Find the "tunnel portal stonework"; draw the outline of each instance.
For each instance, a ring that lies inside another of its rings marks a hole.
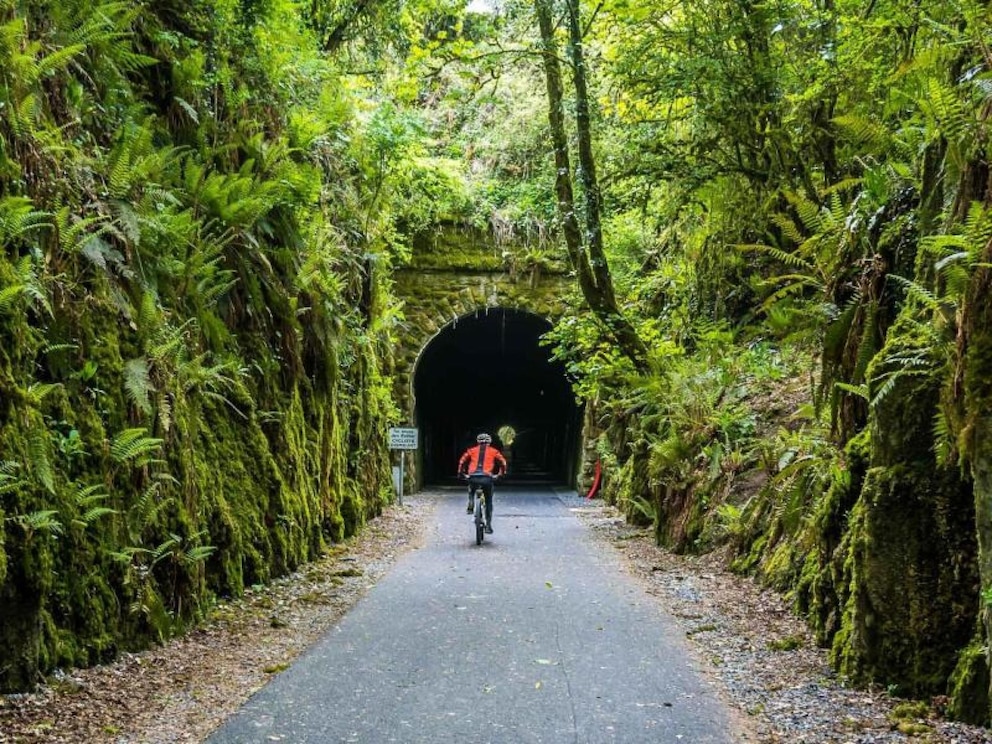
[[[563,313],[570,298],[574,296],[574,280],[567,274],[567,267],[524,245],[498,244],[491,234],[464,228],[450,228],[415,241],[411,265],[394,273],[394,293],[403,304],[401,342],[395,351],[394,395],[402,411],[402,426],[416,425],[423,430],[426,422],[418,420],[415,379],[419,363],[432,343],[461,323],[493,313],[528,314],[544,320],[549,328]],[[564,480],[572,486],[581,466],[582,436],[581,408],[576,407],[578,422],[569,423],[566,436],[576,439],[567,463],[571,471]],[[406,489],[414,490],[425,485],[424,475],[433,469],[424,467],[422,451],[406,462]],[[452,358],[452,374],[457,374],[457,360]],[[450,474],[454,473],[456,463],[451,463]],[[437,384],[447,384],[442,378]]]

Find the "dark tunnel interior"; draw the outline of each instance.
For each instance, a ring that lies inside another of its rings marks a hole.
[[[582,416],[581,407],[577,405],[562,364],[551,359],[551,349],[540,344],[540,336],[551,328],[548,320],[527,312],[501,308],[489,308],[457,319],[439,332],[422,351],[414,374],[415,422],[420,431],[421,485],[454,484],[458,459],[463,450],[474,443],[477,432],[489,432],[507,457],[509,470],[506,485],[541,482],[573,485],[578,461]],[[511,426],[516,435],[509,444],[498,435],[501,427]]]

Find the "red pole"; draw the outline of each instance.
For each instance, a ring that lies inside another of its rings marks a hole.
[[[601,462],[597,459],[594,470],[594,478],[586,498],[589,499],[593,499],[596,495],[600,486],[601,478]]]

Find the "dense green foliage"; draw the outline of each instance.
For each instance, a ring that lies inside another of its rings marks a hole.
[[[677,551],[731,545],[736,567],[791,595],[843,675],[911,695],[949,694],[957,716],[988,722],[992,608],[992,195],[989,191],[990,8],[977,0],[707,0],[679,5],[611,0],[581,8],[581,55],[568,42],[565,6],[548,5],[563,50],[566,133],[584,146],[586,110],[567,62],[582,59],[600,200],[589,200],[588,168],[576,174],[575,204],[559,211],[541,49],[533,4],[514,1],[471,14],[458,3],[239,3],[126,5],[0,0],[0,624],[2,640],[30,638],[0,669],[0,686],[12,688],[58,663],[93,661],[183,625],[212,597],[289,569],[355,529],[383,505],[386,462],[378,432],[391,415],[388,379],[393,328],[389,274],[437,225],[454,223],[528,246],[523,253],[479,258],[480,271],[562,265],[562,221],[600,228],[618,309],[649,351],[634,361],[617,348],[615,329],[576,291],[549,341],[573,374],[605,472],[605,495]],[[422,265],[441,266],[445,254],[435,240]]]
[[[0,466],[0,690],[23,690],[56,665],[92,663],[171,634],[199,616],[212,599],[290,570],[355,531],[391,497],[383,429],[395,414],[388,390],[395,314],[390,307],[390,266],[406,251],[397,226],[423,219],[423,208],[405,198],[444,171],[423,162],[413,120],[370,92],[373,79],[346,73],[366,38],[355,25],[351,57],[328,59],[293,1],[128,4],[2,0],[0,9]],[[389,47],[362,52],[370,70],[384,69]]]

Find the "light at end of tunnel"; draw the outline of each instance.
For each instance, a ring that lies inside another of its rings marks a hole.
[[[500,440],[505,448],[511,446],[516,436],[516,432],[514,428],[508,424],[499,427],[497,431]]]

